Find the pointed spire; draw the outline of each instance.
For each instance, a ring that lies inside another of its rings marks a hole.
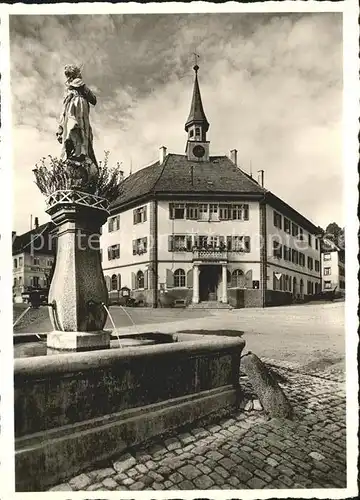
[[[202,126],[204,132],[207,132],[209,128],[209,124],[206,117],[203,107],[202,102],[198,80],[198,73],[199,67],[196,63],[193,68],[195,72],[195,77],[193,93],[190,111],[189,116],[186,122],[185,127],[185,131],[187,132],[190,126],[195,124]]]

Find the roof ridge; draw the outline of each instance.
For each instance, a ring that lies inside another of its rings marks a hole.
[[[153,185],[152,190],[150,191],[155,192],[155,188],[158,183],[160,180],[164,172],[165,167],[167,163],[169,156],[170,158],[171,153],[170,153],[166,155],[165,160],[164,158],[163,166],[159,175],[157,179]],[[160,164],[159,165],[160,167]]]

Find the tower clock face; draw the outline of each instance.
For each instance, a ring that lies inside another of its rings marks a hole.
[[[205,155],[205,151],[204,147],[200,145],[196,145],[193,149],[193,153],[197,158],[201,158]]]

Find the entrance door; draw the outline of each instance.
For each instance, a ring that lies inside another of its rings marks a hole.
[[[199,284],[199,295],[200,301],[217,301],[217,292],[220,274],[220,267],[213,265],[205,265],[200,267]]]

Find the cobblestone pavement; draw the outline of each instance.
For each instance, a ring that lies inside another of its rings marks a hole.
[[[267,359],[266,363],[270,366],[294,407],[296,417],[291,421],[268,418],[264,413],[246,378],[241,379],[244,392],[244,401],[241,408],[231,416],[210,425],[187,429],[179,433],[153,440],[144,447],[132,449],[100,469],[86,471],[64,483],[54,487],[49,491],[69,491],[178,490],[237,489],[346,488],[345,388],[338,374],[324,373],[304,373],[293,363],[280,363]]]

